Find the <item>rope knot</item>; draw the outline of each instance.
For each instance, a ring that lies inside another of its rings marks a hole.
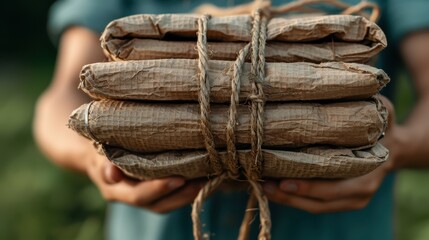
[[[240,166],[237,155],[236,144],[235,130],[237,123],[237,107],[239,104],[240,80],[244,63],[248,54],[251,52],[251,77],[252,93],[250,97],[251,101],[251,124],[250,128],[251,138],[251,155],[253,162],[245,171],[245,175],[253,189],[253,194],[258,200],[260,212],[261,227],[259,235],[259,239],[271,239],[270,233],[271,223],[268,202],[263,193],[262,187],[258,181],[262,172],[262,165],[263,158],[262,153],[263,121],[265,97],[263,91],[262,85],[265,77],[265,43],[266,43],[268,15],[264,9],[258,9],[254,12],[253,19],[253,25],[251,42],[244,47],[239,53],[233,67],[233,72],[231,84],[231,96],[229,117],[226,129],[227,145],[227,161],[223,166],[216,149],[214,141],[210,128],[209,114],[210,112],[210,85],[208,79],[208,70],[209,60],[207,52],[207,27],[210,15],[203,15],[198,21],[198,37],[197,48],[199,56],[198,62],[199,72],[199,83],[200,89],[199,94],[201,129],[206,149],[208,153],[208,161],[217,176],[209,181],[200,191],[193,204],[192,217],[194,224],[194,236],[197,240],[202,239],[201,225],[199,215],[202,209],[202,203],[204,199],[222,183],[222,181],[229,178],[237,180],[240,175]],[[245,221],[243,221],[243,234],[246,235],[250,229],[245,216]]]

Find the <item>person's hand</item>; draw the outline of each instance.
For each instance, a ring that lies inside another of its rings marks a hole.
[[[323,213],[344,211],[355,210],[363,208],[368,204],[372,196],[378,189],[387,172],[387,166],[383,164],[371,173],[360,177],[348,179],[334,180],[314,180],[292,179],[285,179],[278,182],[268,181],[263,184],[264,191],[269,200],[274,202],[291,206],[312,213]]]
[[[278,203],[287,205],[313,213],[322,213],[346,211],[362,209],[368,204],[372,197],[379,187],[387,173],[392,169],[395,161],[396,151],[395,154],[390,155],[389,160],[370,173],[356,178],[333,180],[327,180],[283,179],[278,182],[270,181],[266,181],[263,186],[266,196],[272,201]],[[389,100],[382,96],[378,96],[389,112],[388,127],[386,131],[386,135],[382,142],[389,148],[396,135],[400,130],[395,123],[395,114],[393,106]]]
[[[116,201],[125,203],[131,205],[145,208],[158,213],[165,213],[176,209],[186,205],[192,203],[205,181],[199,180],[186,181],[180,177],[172,177],[147,181],[138,181],[125,176],[121,170],[115,166],[104,156],[95,153],[88,163],[87,171],[88,175],[96,185],[105,199],[111,201]]]

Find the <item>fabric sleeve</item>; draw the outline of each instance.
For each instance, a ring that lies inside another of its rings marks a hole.
[[[104,30],[105,26],[112,20],[124,16],[123,10],[122,1],[118,0],[58,0],[51,8],[49,13],[48,28],[48,32],[51,39],[55,44],[57,44],[62,33],[70,26],[80,26],[85,27],[95,32],[100,33]]]
[[[429,29],[429,0],[389,0],[387,8],[387,15],[389,28],[391,35],[390,41],[396,45],[398,44],[403,37],[412,32],[421,30],[425,29]]]

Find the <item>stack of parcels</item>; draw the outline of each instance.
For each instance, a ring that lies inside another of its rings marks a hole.
[[[342,15],[328,15],[315,17],[273,18],[268,22],[267,31],[265,77],[262,90],[265,94],[262,177],[277,178],[343,178],[363,175],[373,170],[387,159],[389,152],[377,141],[383,136],[387,123],[387,111],[379,100],[373,96],[390,81],[384,71],[367,65],[387,45],[385,35],[377,25],[360,16]],[[216,173],[210,166],[200,126],[198,51],[196,46],[199,15],[166,15],[136,15],[115,20],[108,25],[101,38],[103,49],[111,62],[97,63],[84,66],[82,70],[80,88],[96,100],[75,110],[70,117],[69,126],[80,134],[101,144],[107,158],[130,176],[141,179],[151,179],[177,175],[190,179],[211,176]],[[210,127],[221,162],[229,161],[226,151],[226,127],[228,120],[233,65],[238,53],[251,39],[253,17],[246,15],[241,16],[211,17],[207,29],[207,45],[210,60],[207,75],[210,87]],[[245,169],[253,160],[250,151],[251,138],[250,130],[251,64],[248,58],[242,72],[236,128],[235,132],[238,162]]]

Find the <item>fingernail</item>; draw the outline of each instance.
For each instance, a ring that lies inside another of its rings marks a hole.
[[[264,184],[263,188],[265,193],[270,194],[274,194],[275,190],[276,190],[276,186],[274,184],[270,183],[265,183],[267,184]]]
[[[293,193],[297,191],[298,190],[298,186],[296,182],[292,181],[285,181],[280,184],[280,189],[283,191]]]
[[[173,180],[169,181],[168,186],[170,189],[175,189],[180,187],[184,185],[185,183],[186,182],[182,179],[171,179]]]

